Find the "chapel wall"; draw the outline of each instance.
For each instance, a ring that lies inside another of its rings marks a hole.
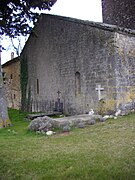
[[[117,99],[117,103],[119,107],[120,104],[124,104],[131,103],[134,101],[135,97],[135,36],[133,36],[125,34],[116,33],[115,36],[116,41],[115,46],[116,55],[115,60],[115,65],[116,77],[115,75],[116,81],[116,85]]]
[[[95,89],[99,83],[105,89],[103,93],[102,92],[103,97],[109,86],[113,83],[115,87],[115,82],[111,74],[113,66],[112,61],[114,57],[113,52],[113,46],[112,44],[114,36],[114,32],[107,31],[79,23],[75,22],[66,21],[62,19],[49,17],[43,17],[42,22],[41,21],[42,26],[39,26],[34,30],[38,37],[31,38],[31,44],[29,44],[27,50],[29,73],[29,85],[32,92],[31,93],[35,110],[41,111],[40,107],[37,105],[36,100],[40,104],[44,104],[48,109],[55,106],[55,101],[56,103],[58,95],[57,92],[60,91],[61,92],[60,96],[63,106],[65,113],[74,114],[79,113],[77,114],[84,113],[90,110],[90,108],[95,108],[97,104],[98,100],[98,95]],[[80,94],[76,94],[75,85],[75,75],[76,71],[80,73],[81,90]],[[39,93],[36,92],[37,78],[39,82]]]
[[[91,108],[96,109],[99,102],[98,95],[96,88],[99,84],[104,89],[101,93],[101,98],[105,100],[111,98],[116,100],[118,92],[118,88],[115,86],[119,86],[118,81],[119,77],[118,72],[123,73],[123,68],[118,68],[116,59],[121,66],[119,59],[120,59],[116,46],[123,43],[119,41],[113,28],[108,30],[105,28],[88,24],[78,20],[70,20],[72,19],[48,15],[43,15],[34,30],[35,35],[31,35],[23,52],[23,54],[28,58],[28,85],[27,89],[31,89],[31,101],[32,111],[47,111],[47,112],[56,110],[56,106],[59,98],[65,114],[80,114],[88,112]],[[120,35],[124,40],[125,35]],[[129,37],[128,43],[132,41]],[[75,74],[79,74],[78,75],[78,81]],[[39,87],[37,93],[37,83]],[[79,86],[79,90],[75,89]],[[59,97],[57,92],[60,92]]]

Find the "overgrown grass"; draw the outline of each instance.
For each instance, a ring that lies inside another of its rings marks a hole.
[[[78,180],[83,179],[94,180],[110,180],[112,179],[131,180],[135,179],[135,114],[120,118],[116,120],[109,120],[104,123],[98,123],[93,126],[89,126],[84,129],[74,129],[68,134],[58,134],[51,136],[36,135],[35,133],[28,132],[27,129],[29,122],[24,121],[23,119],[27,113],[20,113],[15,110],[9,110],[10,119],[12,120],[13,126],[9,128],[1,129],[0,132],[0,179],[3,180],[30,180]],[[13,134],[13,130],[17,132],[17,134]]]

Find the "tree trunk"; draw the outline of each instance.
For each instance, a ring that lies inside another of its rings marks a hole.
[[[9,119],[8,114],[6,100],[4,94],[4,89],[3,80],[1,68],[1,50],[0,52],[0,128],[6,127],[7,125],[11,125],[11,123]]]

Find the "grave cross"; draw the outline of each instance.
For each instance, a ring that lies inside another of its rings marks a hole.
[[[58,96],[58,99],[60,99],[60,96],[61,92],[59,91],[57,92]]]
[[[61,92],[59,91],[57,92],[58,96],[57,101],[55,103],[55,111],[62,112],[63,107],[63,103],[61,103],[60,96]]]
[[[103,89],[105,88],[101,88],[101,85],[98,85],[96,89],[96,90],[98,93],[98,99],[100,102],[101,98],[101,91],[105,90]]]

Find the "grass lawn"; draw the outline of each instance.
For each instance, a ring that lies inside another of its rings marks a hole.
[[[122,117],[116,120],[108,120],[104,123],[98,123],[95,125],[87,127],[83,129],[79,129],[75,128],[69,134],[65,134],[59,133],[52,136],[36,135],[36,133],[28,132],[27,127],[29,123],[23,120],[23,118],[26,114],[17,112],[16,110],[9,110],[9,114],[12,121],[13,126],[9,128],[0,129],[0,180],[8,180],[12,179],[17,180],[65,180],[86,180],[84,179],[93,180],[112,180],[110,179],[118,180],[116,179],[125,180],[135,180],[135,114],[127,115],[129,116]],[[11,130],[15,130],[17,134],[8,131]]]

